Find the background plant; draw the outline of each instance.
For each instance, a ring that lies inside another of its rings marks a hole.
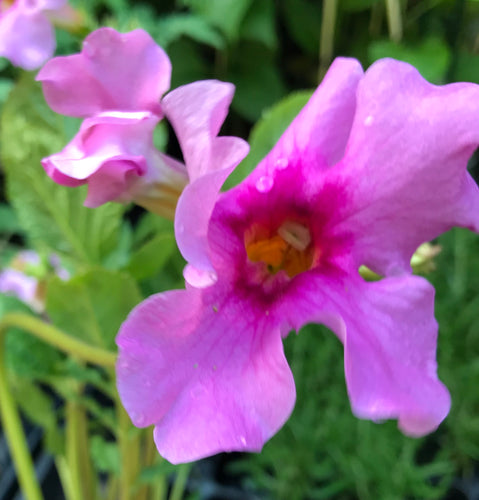
[[[104,24],[125,31],[142,26],[165,48],[173,63],[172,88],[202,78],[216,78],[236,83],[236,95],[223,133],[248,137],[253,151],[226,183],[233,186],[263,157],[308,98],[334,55],[356,56],[366,67],[379,57],[394,57],[412,63],[433,83],[465,80],[479,83],[479,3],[475,0],[323,0],[184,0],[175,1],[79,0],[72,3],[84,13],[85,27],[80,34],[57,30],[58,54],[77,52],[84,34]],[[440,326],[439,349],[439,374],[454,396],[451,414],[434,435],[416,441],[398,433],[395,423],[376,425],[352,417],[344,385],[341,346],[331,333],[309,325],[293,341],[286,339],[287,355],[296,378],[298,401],[292,417],[260,454],[227,458],[227,470],[247,495],[279,499],[326,498],[473,498],[479,455],[479,312],[479,243],[475,237],[457,229],[439,239],[443,250],[436,260],[437,269],[428,275],[437,290],[436,313]],[[129,310],[148,294],[182,285],[181,273],[183,262],[176,249],[170,223],[136,208],[110,204],[94,210],[83,208],[84,190],[56,186],[44,173],[38,160],[61,149],[77,130],[77,121],[54,114],[44,103],[40,89],[31,76],[1,61],[0,82],[0,153],[3,193],[0,208],[0,265],[5,266],[20,248],[35,248],[45,259],[54,252],[73,276],[67,282],[55,277],[47,265],[35,270],[45,287],[45,315],[54,327],[91,346],[114,353],[114,336]],[[170,467],[157,457],[149,433],[134,431],[118,404],[111,367],[99,367],[58,351],[19,329],[9,329],[6,344],[8,380],[16,400],[27,417],[44,429],[45,445],[54,456],[68,499],[115,497],[120,491],[124,498],[147,498],[155,490],[159,499],[176,477],[169,494],[181,496],[189,468]],[[165,124],[157,129],[157,146],[178,156],[179,148]],[[191,472],[189,487],[191,495],[208,497],[200,465]],[[34,314],[12,297],[0,295],[0,315],[21,311]],[[98,481],[98,472],[110,475],[108,481]],[[477,174],[477,164],[471,163],[472,172]],[[83,457],[75,465],[74,454]]]

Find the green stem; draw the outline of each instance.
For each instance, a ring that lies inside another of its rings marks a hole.
[[[392,41],[397,42],[401,41],[403,31],[402,22],[401,7],[400,0],[386,0],[387,17],[388,19],[390,37]]]
[[[321,30],[319,54],[319,73],[318,75],[320,83],[324,76],[331,61],[333,55],[335,30],[337,9],[338,9],[338,0],[323,0],[323,7],[321,25]]]
[[[82,500],[82,479],[80,471],[80,458],[78,450],[79,440],[77,435],[78,421],[79,414],[76,407],[76,403],[71,401],[67,401],[66,406],[66,455],[72,486],[72,500]]]
[[[134,480],[133,475],[132,451],[131,442],[129,435],[131,426],[129,418],[122,406],[120,401],[117,401],[117,410],[119,426],[118,435],[118,439],[120,451],[121,463],[120,492],[119,500],[131,500],[131,488]]]
[[[17,327],[30,333],[38,338],[55,347],[86,362],[106,367],[114,367],[116,360],[116,354],[103,349],[91,346],[66,334],[55,327],[27,314],[21,313],[8,313],[2,317],[0,324],[0,335],[5,332],[9,327]]]
[[[27,332],[69,354],[76,356],[84,361],[111,368],[115,366],[116,357],[114,353],[98,348],[90,346],[85,343],[70,337],[56,328],[38,319],[22,313],[10,313],[3,316],[0,322],[0,414],[11,453],[17,472],[20,485],[27,500],[43,500],[41,490],[37,481],[33,464],[26,441],[19,414],[13,397],[8,385],[5,358],[5,340],[8,329],[12,327],[17,327]]]
[[[191,464],[185,464],[178,467],[178,470],[169,499],[170,500],[182,500],[187,481],[191,467]]]
[[[0,324],[0,413],[5,433],[16,469],[21,489],[27,500],[43,500],[43,496],[37,480],[33,463],[30,454],[23,429],[18,411],[13,396],[8,387],[6,366],[5,361],[5,338],[7,329],[4,325]]]

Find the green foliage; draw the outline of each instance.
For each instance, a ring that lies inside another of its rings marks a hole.
[[[81,188],[72,189],[55,184],[45,173],[40,164],[41,159],[50,154],[61,150],[67,141],[66,123],[72,123],[49,109],[43,99],[39,85],[33,82],[30,75],[25,75],[15,87],[3,109],[0,124],[1,159],[6,171],[9,197],[21,224],[33,244],[44,250],[59,253],[71,259],[84,263],[100,263],[116,246],[123,207],[118,204],[108,204],[93,210],[82,206],[86,191]]]
[[[306,0],[286,0],[281,4],[283,11],[283,19],[290,35],[295,42],[306,52],[317,55],[319,47],[321,16],[321,7],[319,3],[313,2]]]
[[[90,451],[96,470],[103,472],[112,473],[116,475],[120,473],[120,464],[119,459],[118,446],[115,442],[107,441],[103,438],[97,435],[90,440]]]
[[[222,31],[225,36],[231,43],[238,39],[241,24],[253,0],[182,0],[182,3],[187,6],[194,12],[202,17],[212,25]]]
[[[423,40],[419,45],[412,47],[404,45],[396,44],[390,41],[378,41],[371,44],[369,48],[369,56],[371,61],[386,57],[390,57],[410,63],[417,68],[424,78],[433,83],[443,83],[450,63],[451,55],[449,47],[441,38],[435,37],[431,37]]]
[[[47,292],[46,309],[54,325],[70,334],[83,340],[90,344],[113,350],[115,346],[114,340],[120,326],[125,319],[128,313],[142,298],[135,282],[129,275],[117,272],[94,268],[65,282],[57,278],[52,279],[48,286]]]

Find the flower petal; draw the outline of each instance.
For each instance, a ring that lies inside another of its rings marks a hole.
[[[412,276],[393,277],[370,283],[323,276],[319,279],[311,277],[297,288],[304,294],[304,298],[290,298],[285,309],[290,323],[297,328],[311,321],[324,323],[333,330],[344,344],[346,381],[353,411],[357,417],[375,420],[397,418],[400,429],[407,435],[420,436],[435,430],[448,413],[450,406],[450,396],[444,385],[438,380],[436,358],[437,324],[434,318],[434,288],[423,278]]]
[[[10,60],[14,65],[19,66],[27,70],[31,70],[36,69],[40,66],[53,55],[56,46],[54,31],[51,24],[42,12],[35,10],[22,9],[20,5],[14,5],[0,17],[0,55]]]
[[[283,352],[280,334],[277,329],[248,316],[234,297],[220,303],[214,299],[222,295],[215,286],[202,290],[172,291],[152,296],[133,311],[123,325],[117,338],[119,357],[117,365],[118,390],[123,403],[134,424],[141,427],[155,424],[155,440],[160,454],[173,463],[192,461],[222,451],[248,450],[259,451],[263,445],[283,424],[291,412],[295,397],[294,381]]]
[[[186,260],[199,269],[211,269],[206,236],[209,220],[219,191],[226,178],[246,155],[249,149],[248,143],[236,137],[216,137],[227,114],[229,105],[233,96],[234,88],[232,84],[216,81],[200,81],[177,88],[162,99],[162,106],[166,116],[170,121],[178,137],[190,179],[190,185],[186,187],[178,203],[175,220],[175,231],[179,248]]]
[[[63,185],[72,186],[88,183],[89,191],[85,206],[95,207],[115,199],[130,199],[127,193],[136,177],[147,175],[155,163],[157,156],[152,144],[152,131],[158,121],[158,116],[148,112],[126,113],[112,112],[100,114],[84,120],[79,132],[67,146],[60,152],[43,159],[42,164],[49,176],[56,182]],[[149,176],[154,177],[157,173],[150,172]]]
[[[161,116],[159,101],[162,94],[170,87],[171,64],[166,54],[145,31],[138,29],[122,35],[111,28],[100,28],[89,35],[84,41],[82,52],[74,55],[54,58],[45,65],[37,76],[37,80],[42,82],[45,98],[52,109],[58,113],[73,116],[83,117],[110,110],[134,111],[146,109]]]
[[[358,89],[357,111],[345,157],[341,166],[333,172],[342,184],[349,186],[349,199],[344,205],[344,222],[338,226],[337,230],[352,233],[357,241],[357,265],[364,264],[380,274],[397,274],[409,269],[410,258],[419,245],[434,238],[454,226],[464,226],[479,231],[479,190],[466,171],[468,160],[479,143],[479,86],[465,83],[453,84],[439,87],[427,83],[411,65],[393,60],[383,60],[374,64],[367,72]]]
[[[308,102],[281,137],[272,150],[262,162],[264,168],[270,173],[275,168],[283,168],[296,157],[300,156],[303,162],[311,161],[316,169],[331,167],[343,157],[356,110],[356,93],[358,85],[363,75],[363,71],[359,62],[355,59],[343,58],[336,58],[321,83]],[[258,167],[256,175],[264,175],[262,168]]]

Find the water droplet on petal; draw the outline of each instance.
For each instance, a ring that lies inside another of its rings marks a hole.
[[[256,184],[256,188],[259,192],[263,193],[267,193],[268,192],[272,189],[274,182],[272,177],[268,176],[262,176],[257,180]]]
[[[242,445],[246,446],[247,442],[245,436],[240,436],[240,440],[242,444]]]
[[[279,170],[283,170],[287,168],[289,164],[288,160],[285,158],[280,158],[275,161],[275,167]]]
[[[177,231],[179,234],[183,234],[185,230],[184,225],[180,224],[179,226],[178,224]]]
[[[368,126],[372,125],[373,121],[374,121],[373,116],[369,115],[369,117],[368,115],[364,121],[364,125],[366,126]]]

